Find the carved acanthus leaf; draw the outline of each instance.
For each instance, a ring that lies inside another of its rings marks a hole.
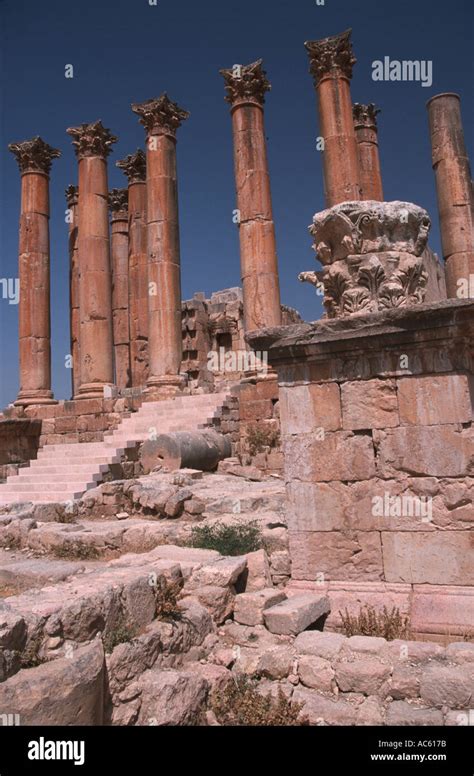
[[[232,68],[219,70],[220,74],[224,77],[225,82],[226,94],[225,100],[232,105],[240,101],[251,101],[263,105],[265,101],[265,93],[271,89],[271,85],[266,76],[266,72],[263,68],[263,60],[261,59],[246,66],[236,65]]]
[[[117,142],[118,138],[112,134],[110,130],[104,127],[100,120],[96,122],[81,124],[80,126],[67,129],[67,133],[73,138],[72,142],[75,149],[76,154],[79,159],[84,157],[97,156],[105,158],[111,153],[111,146]]]
[[[182,122],[189,119],[190,113],[180,108],[177,103],[170,100],[165,92],[160,97],[151,99],[139,104],[132,104],[132,111],[140,116],[140,121],[148,132],[154,132],[167,134],[175,138],[177,129],[181,126]]]
[[[8,148],[16,157],[21,173],[30,172],[42,172],[47,174],[51,171],[52,159],[61,157],[61,152],[47,144],[41,137],[37,136],[30,140],[9,144]]]
[[[338,35],[332,36],[319,40],[306,42],[305,47],[308,52],[310,60],[310,71],[313,76],[316,85],[318,85],[321,79],[335,69],[340,70],[349,80],[352,76],[352,70],[353,66],[357,61],[353,53],[351,41],[351,28]]]

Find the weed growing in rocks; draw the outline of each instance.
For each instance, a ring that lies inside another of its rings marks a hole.
[[[409,617],[400,614],[399,608],[393,607],[390,613],[385,605],[382,610],[377,611],[374,607],[366,605],[360,609],[358,615],[350,615],[347,609],[343,612],[339,612],[342,622],[342,629],[344,634],[349,637],[357,635],[383,637],[389,641],[397,639],[405,639],[410,637]]]
[[[178,583],[169,584],[164,580],[160,580],[155,590],[156,610],[156,615],[158,619],[175,621],[182,618],[182,613],[178,604],[178,598],[182,589]]]
[[[203,549],[217,550],[221,555],[228,556],[238,556],[259,550],[262,546],[262,538],[260,529],[257,523],[253,521],[245,524],[235,525],[228,525],[221,523],[216,523],[212,526],[206,525],[193,527],[190,543],[191,547]]]
[[[305,719],[300,718],[302,706],[298,704],[292,704],[279,687],[277,698],[269,694],[265,695],[258,691],[258,683],[245,676],[238,676],[228,685],[224,691],[214,694],[211,699],[211,708],[220,724],[226,726],[266,726],[275,727],[298,726],[308,724]]]
[[[277,446],[280,439],[280,435],[279,431],[271,428],[266,429],[256,425],[252,425],[247,428],[245,442],[251,456],[257,455],[259,453],[263,452],[265,448],[271,448]]]
[[[112,653],[115,648],[116,647],[121,644],[130,642],[134,637],[136,635],[134,631],[128,624],[125,619],[121,619],[116,626],[103,637],[103,641],[104,651],[108,654]]]
[[[42,638],[40,633],[35,633],[28,641],[21,655],[20,662],[22,669],[34,668],[46,661],[40,656],[40,651],[42,643]]]
[[[54,548],[53,553],[57,558],[66,559],[89,560],[94,560],[100,557],[100,554],[98,549],[92,545],[79,542],[65,542],[65,543]]]

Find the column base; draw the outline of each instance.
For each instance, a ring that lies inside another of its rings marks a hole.
[[[152,401],[156,399],[162,399],[171,398],[181,393],[187,384],[187,377],[183,375],[165,375],[163,376],[152,376],[148,379],[146,388],[144,392],[145,397],[145,401]]]
[[[54,399],[53,391],[48,390],[40,390],[36,391],[20,391],[14,403],[14,406],[50,405],[56,404],[59,402]]]
[[[91,399],[100,399],[113,398],[116,387],[112,384],[106,383],[88,383],[80,386],[77,392],[74,396],[74,400]]]

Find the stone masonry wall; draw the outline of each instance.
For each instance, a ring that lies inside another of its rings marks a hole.
[[[399,310],[342,321],[281,329],[270,348],[270,362],[278,364],[280,384],[280,408],[289,510],[289,530],[293,585],[337,588],[338,609],[346,602],[382,604],[391,600],[411,614],[417,634],[461,634],[474,628],[474,457],[472,341],[474,305],[446,302],[411,313]]]

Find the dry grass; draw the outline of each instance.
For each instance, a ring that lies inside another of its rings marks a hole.
[[[251,456],[257,455],[258,453],[263,452],[265,448],[271,448],[277,446],[280,440],[280,435],[279,431],[271,428],[265,428],[256,424],[248,427],[246,432],[245,443],[248,450]]]
[[[160,577],[155,590],[156,610],[156,617],[161,620],[175,621],[182,618],[182,613],[178,603],[178,599],[181,592],[181,587],[179,583],[169,583]]]
[[[339,611],[342,623],[342,630],[345,635],[349,637],[357,635],[383,637],[389,641],[397,639],[406,639],[410,637],[410,631],[409,618],[401,614],[398,608],[394,607],[390,611],[384,606],[382,610],[377,610],[372,606],[366,605],[360,609],[358,615],[350,615],[347,609],[343,612]]]
[[[302,706],[298,704],[291,704],[280,687],[276,699],[270,695],[264,695],[258,691],[256,682],[244,676],[239,676],[229,683],[225,690],[214,694],[211,699],[211,708],[220,724],[224,726],[264,726],[275,727],[298,726],[307,724],[307,720],[300,717]]]

